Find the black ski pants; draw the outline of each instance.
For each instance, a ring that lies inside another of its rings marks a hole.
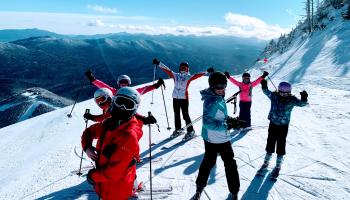
[[[181,110],[183,117],[184,121],[185,119],[186,125],[187,125],[191,123],[191,121],[188,110],[189,104],[189,100],[187,99],[177,99],[173,98],[173,106],[175,122],[175,130],[177,130],[181,129],[181,125],[180,110]],[[188,132],[192,132],[194,130],[193,127],[194,126],[189,126],[187,129]]]
[[[273,153],[275,152],[275,148],[277,145],[277,149],[276,151],[277,155],[284,155],[286,154],[285,150],[286,144],[286,140],[288,132],[289,124],[285,125],[278,125],[270,121],[268,132],[268,135],[266,147],[266,152],[269,153]]]
[[[239,119],[245,121],[244,126],[243,124],[243,128],[250,127],[251,127],[251,108],[252,102],[246,102],[240,101],[239,104],[240,110],[239,115]]]
[[[215,144],[204,141],[205,148],[205,152],[204,157],[200,166],[198,176],[196,181],[197,187],[202,187],[204,188],[207,184],[208,179],[211,169],[216,165],[217,154],[219,154],[224,163],[225,170],[227,182],[229,190],[232,194],[237,194],[239,190],[240,186],[239,176],[236,162],[234,156],[233,150],[229,141],[224,143],[219,144]]]

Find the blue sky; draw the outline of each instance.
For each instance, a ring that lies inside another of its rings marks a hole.
[[[19,28],[36,28],[43,29],[63,34],[90,34],[120,32],[159,34],[164,33],[180,34],[213,35],[231,35],[245,37],[255,37],[263,39],[267,39],[278,37],[281,33],[285,33],[295,26],[301,15],[304,15],[303,4],[304,0],[123,0],[62,0],[58,1],[48,0],[0,0],[0,29]]]

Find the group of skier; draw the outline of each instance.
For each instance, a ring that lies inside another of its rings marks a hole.
[[[189,72],[189,65],[186,61],[179,64],[179,72],[174,72],[155,58],[152,62],[174,80],[173,99],[173,105],[175,124],[175,130],[170,137],[174,138],[185,133],[184,140],[191,139],[195,134],[189,114],[189,104],[188,85],[194,80],[208,74],[209,88],[200,91],[203,103],[203,123],[201,133],[204,143],[205,154],[201,164],[196,182],[197,188],[192,200],[199,199],[206,185],[211,169],[216,165],[217,153],[221,156],[224,164],[228,187],[230,192],[230,198],[237,199],[240,186],[239,176],[233,150],[230,141],[231,137],[230,130],[240,128],[251,129],[251,114],[252,88],[261,83],[263,92],[271,101],[271,107],[268,117],[270,122],[266,147],[266,155],[262,167],[258,171],[259,175],[266,169],[277,145],[277,155],[276,166],[272,172],[273,176],[278,176],[285,153],[286,140],[291,113],[294,106],[306,106],[308,94],[302,91],[300,100],[291,94],[291,84],[282,81],[274,93],[269,90],[265,79],[269,73],[265,71],[256,81],[250,82],[250,74],[244,73],[242,77],[242,82],[237,81],[227,72],[215,72],[212,67],[203,72],[192,75]],[[93,72],[89,71],[85,73],[91,83],[99,88],[94,95],[95,102],[103,110],[101,115],[84,114],[85,119],[97,122],[84,130],[81,139],[82,147],[88,157],[95,161],[96,168],[90,170],[87,175],[88,182],[93,185],[96,192],[103,200],[126,199],[133,197],[137,189],[136,178],[136,163],[141,161],[139,154],[140,150],[138,143],[143,134],[142,126],[156,123],[158,121],[151,115],[146,117],[136,113],[141,101],[141,95],[165,85],[163,79],[159,79],[156,83],[136,89],[131,88],[131,78],[125,74],[118,77],[117,88],[112,87],[95,78]],[[238,119],[229,116],[227,111],[226,102],[224,98],[228,80],[240,89],[240,111]],[[180,110],[186,123],[187,133],[181,127]],[[93,139],[97,139],[97,145],[93,146]]]

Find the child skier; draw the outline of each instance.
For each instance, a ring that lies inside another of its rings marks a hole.
[[[84,131],[81,139],[82,147],[88,156],[94,160],[96,164],[96,168],[89,171],[87,177],[87,181],[92,184],[97,194],[103,199],[115,199],[126,200],[131,196],[136,173],[135,157],[139,155],[139,151],[138,136],[142,131],[141,127],[134,116],[140,103],[140,95],[134,88],[124,87],[119,90],[113,98],[110,111],[111,117],[101,123],[97,123],[91,126]],[[92,145],[93,139],[97,139],[96,149]]]
[[[238,123],[236,119],[228,116],[227,111],[226,103],[224,98],[225,94],[225,89],[227,85],[227,79],[223,72],[214,72],[209,77],[209,88],[201,91],[202,99],[204,101],[203,106],[203,117],[202,136],[204,140],[205,152],[204,157],[200,166],[198,176],[196,181],[197,189],[195,194],[192,198],[192,200],[199,200],[204,187],[207,185],[207,181],[211,170],[216,164],[217,154],[220,155],[224,163],[228,187],[231,194],[230,197],[235,200],[238,200],[238,193],[240,186],[239,176],[233,150],[230,141],[230,135],[229,130],[233,128],[237,128]]]
[[[254,81],[250,83],[250,74],[248,73],[243,73],[242,78],[242,82],[236,81],[233,77],[232,78],[228,72],[225,72],[226,77],[230,80],[230,82],[237,86],[238,86],[241,91],[239,95],[240,97],[239,108],[240,106],[239,119],[246,122],[242,124],[242,128],[250,128],[251,126],[251,115],[252,95],[252,91],[253,87],[257,86],[261,81],[263,79],[269,74],[268,72],[264,71],[263,75]]]
[[[207,72],[203,72],[192,75],[190,75],[189,70],[189,66],[187,62],[182,62],[179,67],[179,73],[174,72],[167,67],[155,58],[152,63],[159,66],[170,78],[174,79],[174,89],[172,94],[173,98],[173,105],[175,124],[175,130],[170,137],[176,137],[182,134],[181,130],[181,126],[180,109],[187,126],[192,123],[189,114],[188,109],[189,105],[188,88],[190,84],[193,80],[197,79],[205,75]],[[193,126],[188,126],[186,136],[185,134],[184,140],[189,139],[193,137],[195,133]],[[213,72],[215,70],[212,68],[210,68],[206,71],[209,73]]]
[[[286,139],[288,131],[292,109],[296,106],[301,107],[307,105],[307,101],[308,95],[305,90],[300,92],[301,98],[300,100],[291,94],[292,88],[290,84],[286,82],[281,82],[278,87],[278,91],[272,92],[268,89],[267,82],[264,78],[261,82],[263,92],[271,101],[271,106],[268,118],[270,122],[268,130],[268,135],[266,147],[266,153],[263,165],[262,166],[258,173],[259,174],[263,173],[268,166],[272,155],[275,151],[275,146],[277,146],[276,150],[277,156],[276,165],[271,174],[272,178],[276,178],[279,174],[285,153]]]

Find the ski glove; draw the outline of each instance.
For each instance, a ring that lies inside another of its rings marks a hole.
[[[85,74],[91,83],[92,82],[96,80],[96,79],[93,74],[91,70],[88,70]]]
[[[94,116],[92,114],[88,113],[84,113],[83,117],[85,118],[83,119],[90,120],[94,121]]]
[[[261,79],[261,83],[262,89],[268,89],[267,82],[264,78],[262,81]]]
[[[301,101],[306,102],[307,102],[308,94],[304,89],[301,93],[300,91],[301,98]]]
[[[154,124],[158,122],[157,121],[154,117],[155,116],[151,115],[147,117],[139,115],[136,115],[136,118],[141,121],[142,121],[144,125]]]
[[[165,84],[163,79],[161,78],[159,78],[157,82],[157,84],[156,82],[153,86],[157,89],[162,85],[163,85],[165,89]]]
[[[158,65],[160,64],[160,61],[155,58],[153,60],[153,64]]]
[[[96,171],[95,167],[94,169],[90,169],[87,175],[87,182],[92,185],[96,184],[95,183],[91,176],[94,171]]]
[[[265,79],[269,74],[267,71],[264,71],[262,76],[261,77]]]
[[[230,77],[230,76],[229,72],[224,72],[224,73],[228,80]]]
[[[211,67],[207,69],[208,74],[209,73],[213,73],[215,71],[213,67]]]
[[[239,120],[236,118],[235,118],[228,116],[226,120],[227,128],[227,130],[234,129],[240,128],[239,127]]]

